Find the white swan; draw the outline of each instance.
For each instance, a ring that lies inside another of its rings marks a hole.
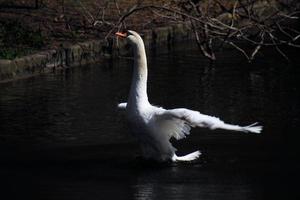
[[[198,158],[201,154],[199,150],[184,156],[177,156],[175,153],[176,150],[169,141],[172,136],[178,140],[184,138],[190,134],[191,127],[204,127],[212,129],[222,129],[245,132],[260,133],[262,129],[262,126],[256,126],[256,123],[243,127],[236,125],[226,124],[218,118],[202,114],[200,112],[182,108],[167,110],[163,108],[154,106],[149,103],[147,93],[147,63],[145,49],[143,41],[139,34],[133,31],[128,30],[126,33],[117,32],[116,35],[120,38],[126,38],[128,42],[132,45],[134,54],[134,65],[132,81],[129,95],[127,103],[120,103],[117,108],[125,109],[129,123],[134,135],[138,140],[141,146],[144,158],[154,159],[158,161],[165,161],[170,160],[174,162],[179,161],[191,161]]]

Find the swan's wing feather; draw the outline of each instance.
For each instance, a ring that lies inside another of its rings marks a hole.
[[[119,109],[126,109],[127,105],[127,103],[125,102],[121,102],[123,103],[119,103],[118,106]]]
[[[227,124],[218,118],[213,116],[204,115],[199,112],[183,108],[178,108],[180,109],[165,110],[157,115],[157,121],[159,121],[161,125],[158,127],[164,128],[164,132],[168,134],[169,136],[178,139],[183,139],[186,135],[190,134],[191,127],[202,127],[212,129],[222,129],[236,131],[240,131],[248,133],[249,132],[256,133],[260,133],[262,129],[262,126],[257,126],[256,123],[251,125],[242,127],[242,126]]]
[[[219,125],[224,123],[223,121],[216,117],[205,115],[200,113],[200,112],[187,109],[183,108],[179,108],[177,109],[166,110],[162,113],[160,113],[160,118],[163,119],[171,119],[169,118],[179,119],[182,121],[183,121],[193,127],[204,127],[214,129]]]
[[[185,138],[186,136],[190,134],[191,126],[183,120],[174,117],[164,118],[166,117],[160,118],[162,116],[158,116],[156,119],[155,124],[156,132],[167,135],[169,139],[170,138],[173,137],[178,140]]]

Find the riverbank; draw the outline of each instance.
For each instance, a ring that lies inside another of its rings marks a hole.
[[[0,83],[28,77],[39,74],[48,73],[74,66],[81,66],[92,63],[99,62],[104,58],[112,55],[128,53],[128,49],[123,48],[126,44],[126,42],[120,41],[99,39],[100,40],[93,40],[65,46],[51,50],[38,52],[38,53],[10,60],[6,59],[0,59]],[[150,48],[161,45],[170,45],[175,42],[178,42],[190,39],[192,36],[189,31],[188,27],[182,24],[166,27],[161,27],[150,30],[143,31],[143,36],[146,48]]]
[[[92,0],[69,1],[71,0],[59,1],[10,1],[0,0],[0,82],[10,81],[43,73],[47,73],[73,66],[84,65],[89,63],[98,62],[104,57],[110,56],[114,48],[113,33],[105,40],[107,34],[115,25],[119,19],[121,14],[126,12],[137,3],[133,0],[104,1]],[[166,23],[166,20],[159,18],[149,11],[146,11],[126,20],[126,25],[131,29],[140,32],[145,32],[147,43],[155,43],[170,40],[170,36],[164,40],[162,35],[168,35],[179,29],[172,26],[181,27],[173,23]],[[162,30],[169,29],[160,27],[170,27],[171,30],[161,34]],[[147,0],[142,3],[147,4],[153,3],[151,0]],[[150,38],[158,35],[154,42]],[[156,4],[163,2],[157,0]],[[145,22],[146,17],[149,21]]]
[[[162,0],[154,2],[150,0],[146,0],[139,3],[133,0],[103,1],[84,0],[80,1],[46,1],[36,1],[36,5],[30,1],[15,2],[5,1],[0,1],[0,82],[4,82],[32,76],[39,74],[48,73],[74,66],[81,66],[91,63],[100,62],[103,58],[117,55],[120,53],[127,53],[128,49],[124,48],[124,43],[116,41],[113,33],[121,17],[128,14],[125,20],[123,22],[122,27],[137,31],[143,35],[146,46],[148,49],[156,46],[165,44],[169,45],[192,38],[191,30],[194,25],[189,27],[185,25],[191,21],[187,20],[179,20],[156,10],[142,9],[142,12],[137,12],[131,15],[129,13],[138,6],[142,8],[150,5],[154,5],[159,8],[166,5],[166,1]],[[246,18],[242,18],[243,14],[239,17],[233,17],[231,12],[225,10],[237,7],[237,5],[230,1],[220,4],[222,5],[204,2],[197,4],[199,10],[207,8],[206,12],[215,11],[225,9],[224,13],[214,17],[221,24],[226,23],[222,29],[232,22],[239,23],[252,23]],[[273,0],[269,7],[267,1],[259,1],[254,4],[258,20],[267,19],[271,17],[278,8],[287,9],[279,3],[282,2]],[[175,4],[166,9],[172,11],[173,7],[184,12],[189,13],[189,4]],[[207,55],[212,58],[215,56],[208,53],[215,48],[209,47],[201,47],[202,54]],[[261,46],[256,46],[250,42],[251,47],[257,51],[253,52],[253,57],[259,50]],[[200,39],[204,43],[208,41],[206,36],[200,34]],[[254,28],[247,30],[255,35],[258,30]],[[235,48],[244,54],[250,60],[248,54],[236,47]],[[218,36],[213,36],[210,41],[213,41]],[[290,33],[282,32],[290,37]],[[215,33],[217,30],[209,30]],[[239,8],[243,9],[242,3]],[[220,46],[227,45],[224,43]],[[296,40],[298,37],[292,38]]]

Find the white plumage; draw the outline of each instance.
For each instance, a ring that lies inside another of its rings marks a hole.
[[[202,114],[200,112],[182,108],[167,110],[166,109],[154,106],[149,103],[147,95],[147,63],[145,50],[143,41],[139,34],[133,31],[128,31],[125,33],[116,33],[118,37],[126,38],[133,48],[134,56],[134,67],[130,91],[127,103],[119,103],[118,108],[126,110],[127,117],[134,136],[138,138],[144,157],[154,159],[158,161],[165,161],[170,160],[175,162],[178,161],[190,161],[196,159],[201,155],[200,151],[197,151],[184,156],[177,156],[175,153],[176,150],[169,141],[171,137],[180,140],[190,134],[191,127],[200,127],[212,129],[225,129],[227,130],[256,133],[260,133],[262,129],[262,126],[257,126],[256,123],[244,127],[236,125],[227,124],[218,118]]]

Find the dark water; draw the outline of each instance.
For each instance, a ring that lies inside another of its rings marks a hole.
[[[288,64],[273,52],[269,51],[252,64],[248,64],[232,51],[227,49],[219,53],[219,61],[214,65],[210,65],[207,60],[203,59],[192,44],[186,43],[170,49],[157,49],[149,54],[149,98],[152,103],[167,108],[184,107],[198,110],[204,113],[217,116],[228,122],[244,125],[257,121],[265,126],[262,135],[249,135],[220,130],[214,131],[195,129],[190,137],[181,141],[173,141],[180,155],[199,149],[203,152],[203,157],[195,162],[187,164],[159,164],[146,162],[138,158],[139,152],[138,147],[130,134],[123,114],[117,111],[116,106],[118,102],[126,101],[132,72],[130,59],[110,60],[89,67],[70,69],[62,73],[50,74],[0,85],[0,199],[131,199],[199,199],[203,200],[214,199],[240,200],[286,198],[292,194],[297,194],[297,184],[292,182],[297,179],[299,168],[296,137],[299,133],[299,74],[297,51],[288,52],[295,62]]]

